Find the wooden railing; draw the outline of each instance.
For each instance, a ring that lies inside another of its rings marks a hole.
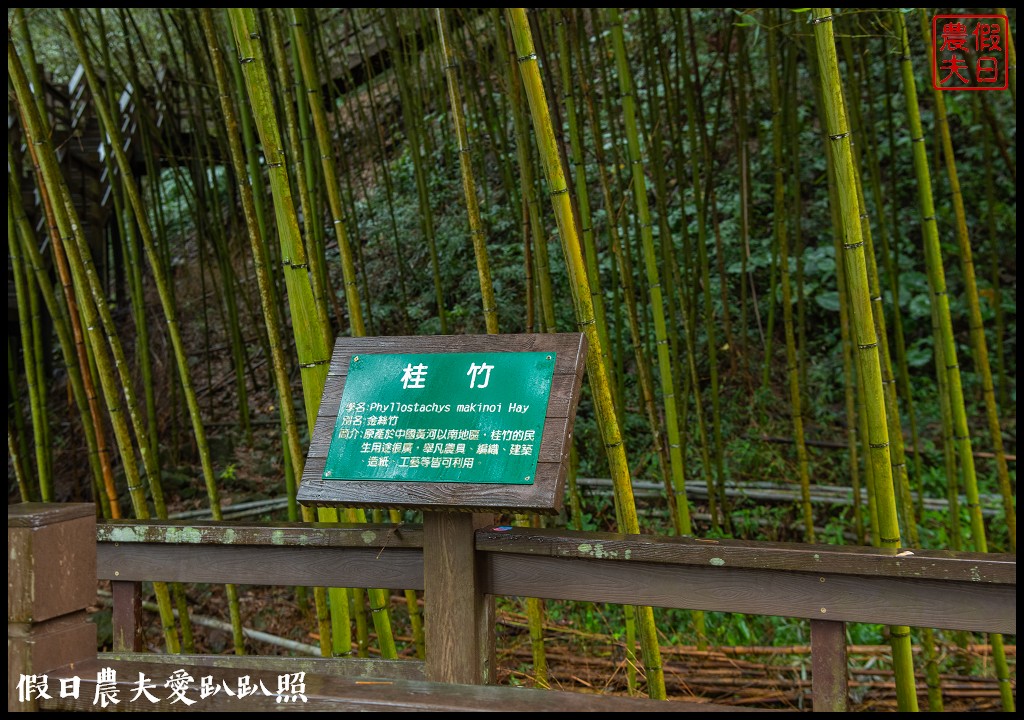
[[[847,694],[845,622],[860,622],[1010,634],[1016,633],[1016,559],[1014,555],[751,542],[485,526],[475,531],[475,572],[469,591],[478,596],[520,596],[791,617],[811,620],[813,709],[845,710]],[[96,577],[112,581],[114,634],[121,652],[139,651],[138,585],[143,581],[162,581],[348,587],[424,589],[424,532],[419,526],[166,521],[104,523],[97,527]],[[449,654],[428,651],[427,677],[445,674],[430,664],[459,662]],[[426,596],[426,623],[430,618],[431,598]]]

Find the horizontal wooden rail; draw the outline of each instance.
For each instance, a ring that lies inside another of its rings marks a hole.
[[[746,613],[843,622],[860,622],[1016,634],[1016,555],[1012,555],[717,540],[521,528],[485,529],[476,532],[476,550],[483,555],[484,590],[490,594]],[[422,530],[418,526],[278,523],[183,522],[109,523],[98,526],[98,578],[122,581],[152,580],[277,585],[363,586],[423,590]]]
[[[140,673],[155,679],[181,663],[217,678],[252,672],[306,673],[310,709],[363,709],[646,710],[731,710],[731,706],[673,702],[668,704],[573,693],[549,693],[492,686],[494,624],[489,609],[494,594],[774,615],[810,620],[812,667],[810,698],[815,711],[843,711],[848,705],[845,622],[866,622],[1016,634],[1016,556],[657,537],[493,526],[483,516],[426,514],[427,526],[165,521],[94,524],[94,506],[26,503],[8,509],[8,583],[9,709],[88,709],[104,667],[117,667],[119,689],[132,690]],[[455,626],[434,623],[426,662],[353,661],[349,659],[213,658],[165,658],[143,653],[141,584],[156,580],[269,585],[319,585],[422,589],[428,579],[427,603],[450,597],[462,601]],[[86,621],[96,584],[89,577],[111,580],[115,653],[96,657],[95,625]],[[71,699],[33,694],[21,680],[48,675],[56,682],[79,676],[85,693]],[[262,710],[281,706],[271,692],[239,709]],[[472,647],[444,642],[447,636],[462,634],[473,622]],[[108,709],[155,709],[138,698]],[[465,538],[442,551],[443,538]],[[212,700],[203,710],[235,705]],[[459,533],[438,532],[446,524],[458,525]]]

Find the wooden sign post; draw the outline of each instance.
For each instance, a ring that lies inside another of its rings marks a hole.
[[[474,530],[492,523],[494,512],[556,514],[562,509],[570,443],[586,357],[586,339],[581,333],[516,335],[344,338],[337,340],[297,499],[310,506],[418,509],[424,511],[425,630],[428,678],[438,681],[475,684],[488,683],[493,677],[493,599],[485,596],[474,546]]]

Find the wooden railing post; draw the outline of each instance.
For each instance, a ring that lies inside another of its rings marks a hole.
[[[494,672],[494,599],[483,592],[482,565],[475,550],[475,530],[493,522],[492,515],[442,511],[426,511],[424,515],[424,552],[426,671],[430,681],[466,684],[491,684]]]
[[[39,684],[48,672],[96,657],[97,643],[96,626],[87,620],[86,608],[94,603],[96,595],[96,537],[95,506],[91,504],[22,503],[8,507],[8,711],[37,710]],[[46,691],[53,697],[60,690],[52,685]]]
[[[847,679],[848,673],[845,628],[845,622],[812,619],[810,623],[811,629],[813,711],[845,712],[848,708],[848,694]]]
[[[139,652],[144,650],[144,642],[141,618],[142,612],[141,583],[136,581],[111,581],[112,597],[112,613],[113,647],[114,652]]]

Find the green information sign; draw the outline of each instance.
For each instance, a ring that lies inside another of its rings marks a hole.
[[[503,352],[499,353],[435,353],[354,355],[349,365],[340,406],[322,476],[324,481],[354,481],[358,480],[517,484],[533,484],[556,360],[556,352]]]

